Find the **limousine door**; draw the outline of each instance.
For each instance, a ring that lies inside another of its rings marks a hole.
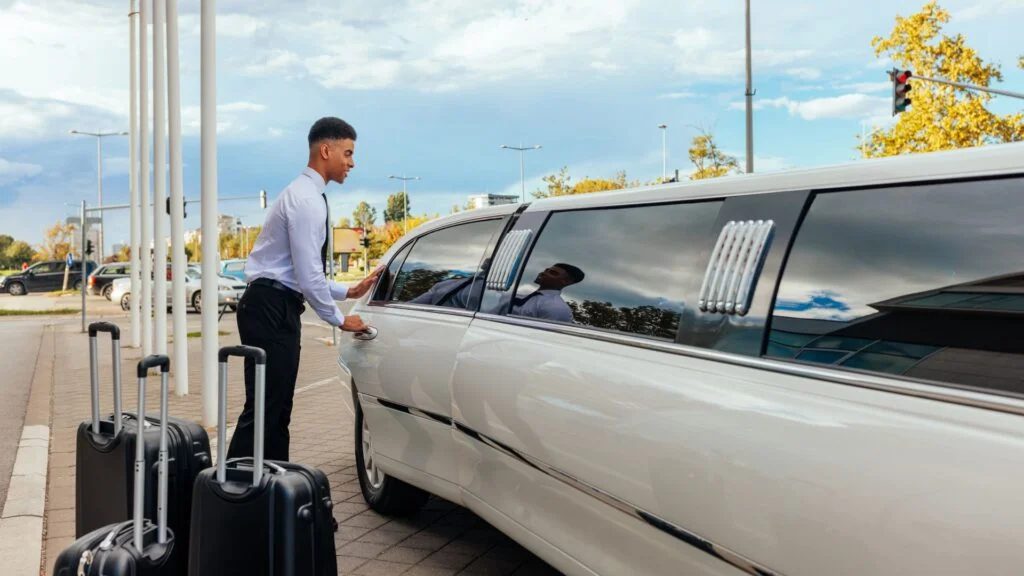
[[[356,342],[342,350],[342,360],[351,372],[373,440],[373,449],[382,470],[402,479],[416,473],[419,483],[443,480],[433,489],[451,498],[458,497],[449,492],[455,485],[455,458],[452,446],[450,380],[457,350],[472,315],[467,308],[483,281],[478,274],[482,259],[492,239],[501,229],[503,219],[499,217],[457,224],[420,236],[410,247],[399,252],[389,266],[389,277],[369,305],[359,310],[364,320],[378,331],[375,339]]]

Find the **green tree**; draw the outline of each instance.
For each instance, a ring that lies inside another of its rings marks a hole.
[[[371,206],[365,201],[361,201],[357,206],[352,215],[353,221],[356,228],[371,228],[374,226],[376,219],[376,209]]]
[[[5,234],[0,234],[0,268],[12,268],[16,266],[10,262],[6,256],[6,252],[9,246],[14,242],[14,238],[12,236]]]
[[[739,172],[739,166],[736,158],[725,153],[718,147],[711,132],[706,130],[701,130],[693,139],[687,155],[695,168],[694,172],[690,175],[690,180],[697,180],[720,177]]]
[[[542,178],[547,186],[547,190],[537,190],[531,193],[537,199],[559,196],[592,193],[621,189],[638,185],[638,182],[631,182],[627,180],[625,171],[618,171],[612,179],[604,179],[585,177],[574,184],[566,166],[557,173]]]
[[[1000,115],[990,112],[987,107],[992,95],[934,83],[912,82],[911,105],[907,112],[901,113],[892,128],[874,133],[865,144],[864,155],[872,157],[970,147],[994,143],[1024,140],[1024,113]],[[872,44],[877,56],[887,56],[896,66],[911,70],[913,74],[986,87],[1004,79],[998,64],[986,63],[961,35],[948,36],[942,33],[942,26],[950,21],[950,14],[933,0],[916,13],[908,17],[897,16],[895,25],[889,36],[872,38]]]
[[[31,262],[35,256],[35,251],[27,242],[16,240],[9,244],[3,254],[6,263],[3,267],[14,268],[19,268],[23,262]]]
[[[409,205],[407,193],[403,192],[398,192],[388,196],[386,207],[383,214],[385,222],[400,222],[406,218],[408,214]]]

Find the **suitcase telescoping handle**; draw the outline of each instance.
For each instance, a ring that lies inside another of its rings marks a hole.
[[[112,362],[114,386],[114,437],[121,432],[122,411],[121,400],[120,331],[117,325],[107,322],[95,322],[90,324],[88,328],[90,352],[90,378],[92,405],[92,427],[95,434],[100,433],[99,383],[98,352],[97,336],[98,332],[107,332],[111,334],[112,344]]]
[[[139,430],[136,442],[133,527],[134,545],[140,553],[143,549],[143,532],[146,465],[145,460],[144,424],[146,417],[145,410],[146,382],[148,370],[159,366],[161,375],[160,406],[160,434],[158,476],[158,500],[157,507],[158,543],[165,543],[167,538],[168,446],[168,376],[170,361],[166,355],[151,355],[142,359],[138,364],[137,372],[138,380],[138,414]]]
[[[266,354],[262,348],[243,345],[222,347],[218,353],[219,365],[218,441],[217,452],[217,481],[222,484],[226,481],[226,431],[227,409],[227,366],[228,357],[235,356],[250,358],[255,362],[255,386],[253,472],[252,487],[259,487],[262,476],[264,455],[265,375]]]

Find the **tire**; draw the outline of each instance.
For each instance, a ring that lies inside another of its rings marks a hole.
[[[111,302],[111,297],[113,288],[112,283],[105,286],[102,290],[101,295]]]
[[[197,291],[193,293],[191,300],[191,304],[197,314],[202,312],[201,295],[201,291]]]
[[[79,278],[79,280],[74,281],[72,285],[72,289],[75,291],[80,291],[82,286],[82,282]]]
[[[121,296],[120,302],[121,309],[125,311],[130,311],[130,293],[126,293]]]
[[[24,286],[21,282],[11,282],[7,287],[7,291],[9,295],[14,296],[18,296],[25,295],[27,292]]]
[[[356,402],[355,429],[355,450],[357,474],[363,498],[370,508],[381,514],[392,516],[409,516],[420,510],[429,498],[429,493],[390,476],[379,470],[373,462],[372,437],[363,417],[361,407]],[[366,450],[369,450],[369,469],[366,464]],[[367,441],[364,443],[364,433]]]

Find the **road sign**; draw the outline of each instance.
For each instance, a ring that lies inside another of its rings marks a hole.
[[[69,252],[66,257],[66,263],[68,267],[69,267],[73,266],[73,262],[74,262],[72,254]]]

